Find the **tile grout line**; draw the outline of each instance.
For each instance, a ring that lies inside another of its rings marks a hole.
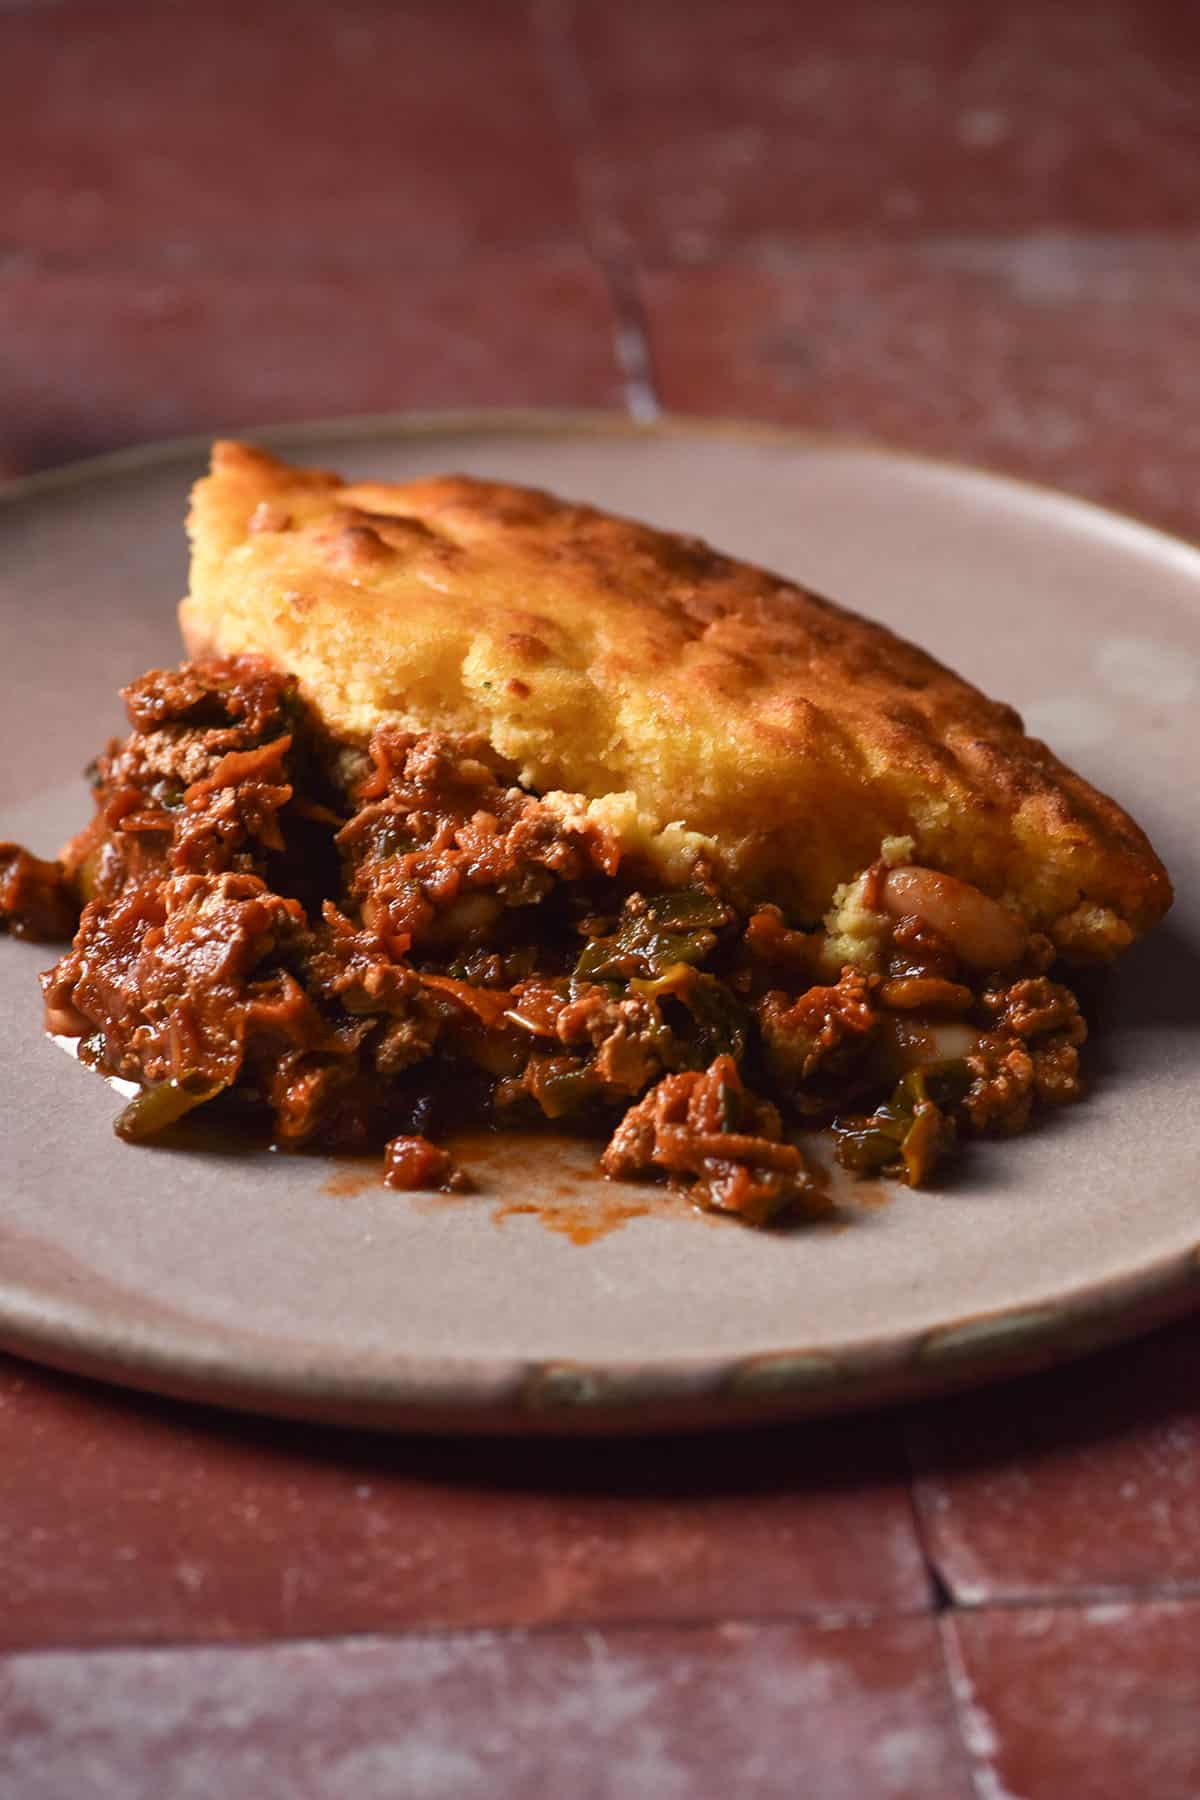
[[[933,1621],[954,1727],[961,1749],[973,1800],[999,1800],[1006,1794],[997,1777],[993,1761],[998,1744],[990,1722],[976,1700],[974,1687],[965,1664],[954,1623],[957,1613],[947,1610]]]
[[[975,1601],[957,1600],[951,1595],[945,1614],[966,1618],[991,1613],[1050,1611],[1061,1609],[1083,1611],[1120,1607],[1136,1608],[1141,1606],[1168,1605],[1191,1606],[1200,1600],[1200,1577],[1177,1580],[1084,1585],[1067,1590],[1030,1588],[989,1595],[986,1599]]]
[[[908,1472],[907,1490],[917,1541],[930,1585],[934,1618],[954,1618],[985,1613],[1067,1609],[1083,1611],[1093,1608],[1163,1604],[1188,1604],[1200,1599],[1200,1576],[1154,1580],[1081,1583],[1067,1589],[1015,1587],[1004,1593],[986,1593],[975,1599],[955,1583],[933,1546],[932,1535],[919,1493],[922,1477],[916,1462],[912,1423],[907,1417],[900,1422],[901,1441]]]
[[[953,1687],[958,1621],[998,1613],[1080,1611],[1122,1603],[1116,1590],[1105,1590],[1106,1598],[1097,1593],[1031,1600],[1009,1599],[973,1606],[871,1608],[850,1606],[782,1614],[725,1614],[681,1619],[651,1615],[466,1624],[417,1624],[276,1635],[125,1640],[117,1638],[90,1643],[0,1643],[0,1665],[14,1659],[65,1655],[118,1656],[152,1653],[253,1652],[288,1648],[473,1638],[549,1639],[587,1632],[640,1633],[670,1631],[687,1634],[730,1628],[763,1631],[804,1629],[818,1632],[869,1631],[896,1622],[928,1620],[938,1633],[940,1642],[954,1646],[947,1659],[947,1676]],[[1124,1592],[1126,1604],[1177,1605],[1200,1613],[1200,1582],[1187,1591],[1141,1590]]]
[[[899,1422],[900,1443],[907,1472],[906,1490],[917,1544],[925,1569],[931,1595],[931,1609],[935,1617],[956,1608],[958,1604],[952,1584],[943,1568],[933,1547],[932,1538],[918,1493],[921,1478],[917,1466],[910,1418],[902,1416]]]
[[[622,379],[625,404],[630,415],[637,423],[652,423],[660,417],[661,407],[648,331],[637,285],[636,272],[622,265],[599,263],[599,270],[607,284],[615,319],[614,351]]]
[[[879,1608],[846,1606],[783,1614],[719,1614],[679,1618],[645,1615],[464,1624],[421,1623],[408,1627],[402,1625],[264,1636],[176,1638],[130,1640],[115,1638],[90,1643],[0,1644],[0,1664],[12,1658],[61,1655],[123,1655],[149,1652],[230,1651],[281,1649],[297,1645],[327,1645],[378,1642],[396,1643],[477,1637],[551,1639],[577,1633],[602,1632],[646,1633],[666,1630],[697,1634],[727,1627],[760,1630],[799,1628],[821,1632],[862,1631],[899,1621],[929,1619],[929,1609],[916,1607]]]
[[[997,1786],[990,1760],[996,1741],[987,1720],[975,1703],[974,1691],[962,1657],[955,1622],[963,1610],[956,1601],[953,1586],[934,1549],[925,1511],[918,1494],[921,1478],[916,1459],[911,1417],[904,1415],[899,1422],[901,1446],[908,1473],[907,1490],[916,1539],[926,1569],[932,1604],[931,1620],[953,1728],[963,1760],[968,1800],[1001,1800],[1002,1790]]]
[[[973,1716],[968,1712],[963,1683],[969,1684],[958,1650],[953,1621],[958,1612],[952,1588],[937,1558],[917,1491],[920,1478],[915,1459],[910,1420],[905,1415],[899,1424],[901,1447],[908,1474],[906,1489],[918,1548],[924,1564],[931,1602],[931,1620],[952,1726],[963,1758],[967,1800],[997,1800],[984,1785],[977,1751]]]

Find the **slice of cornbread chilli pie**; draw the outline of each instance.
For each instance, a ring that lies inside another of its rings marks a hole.
[[[699,1203],[756,1223],[829,1205],[800,1136],[828,1125],[847,1168],[921,1184],[972,1133],[1017,1134],[1042,1110],[1079,1098],[1085,1023],[1070,984],[1071,965],[1110,960],[1163,916],[1172,899],[1168,876],[1136,823],[1023,731],[1019,717],[883,627],[705,545],[536,491],[450,474],[402,485],[353,483],[223,442],[192,500],[192,586],[179,614],[189,662],[145,675],[124,692],[132,731],[97,759],[95,817],[51,866],[11,847],[0,862],[0,898],[14,929],[76,937],[45,981],[48,1028],[78,1038],[85,1061],[140,1085],[117,1130],[140,1140],[203,1105],[216,1120],[240,1107],[266,1117],[281,1145],[386,1145],[386,1179],[397,1188],[467,1184],[452,1157],[454,1128],[482,1122],[594,1134],[608,1176],[682,1183]]]

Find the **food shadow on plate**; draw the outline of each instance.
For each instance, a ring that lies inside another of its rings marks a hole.
[[[1200,946],[1169,922],[1129,948],[1117,964],[1074,974],[1074,982],[1091,1030],[1085,1058],[1088,1074],[1103,1081],[1120,1073],[1125,1060],[1120,1042],[1128,1035],[1162,1031],[1200,1032]]]
[[[604,1178],[599,1163],[601,1144],[578,1138],[564,1140],[573,1154],[569,1166],[562,1161],[563,1140],[550,1133],[475,1130],[448,1135],[444,1143],[470,1184],[461,1192],[420,1189],[393,1193],[394,1201],[426,1216],[464,1208],[487,1208],[493,1224],[502,1229],[529,1220],[577,1245],[587,1245],[640,1219],[670,1220],[694,1229],[751,1230],[733,1216],[697,1206],[682,1189],[656,1182],[613,1182]],[[321,1193],[332,1201],[351,1204],[384,1188],[384,1159],[380,1149],[343,1152],[273,1148],[264,1123],[218,1102],[172,1125],[138,1148],[161,1154],[210,1155],[215,1158],[292,1157],[318,1180]],[[800,1139],[814,1176],[815,1190],[830,1210],[788,1215],[769,1225],[771,1235],[822,1234],[875,1225],[891,1202],[906,1191],[895,1181],[851,1175],[834,1163],[832,1135],[828,1133],[803,1133]],[[540,1154],[557,1151],[553,1174],[531,1195],[524,1175]]]

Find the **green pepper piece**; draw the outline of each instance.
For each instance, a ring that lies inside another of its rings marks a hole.
[[[654,897],[648,904],[649,915],[661,926],[681,930],[718,929],[729,921],[730,911],[719,899],[703,891],[694,889],[681,889],[667,892]]]
[[[551,1119],[563,1118],[577,1111],[593,1098],[597,1087],[594,1078],[588,1070],[547,1067],[555,1059],[535,1058],[529,1063],[526,1079],[529,1092],[545,1116]]]
[[[740,1061],[745,1053],[749,1029],[746,1011],[732,993],[716,977],[683,963],[674,963],[660,976],[650,979],[635,978],[628,983],[632,991],[655,1002],[667,997],[677,999],[690,1013],[697,1031],[693,1048],[705,1067],[717,1056],[726,1053]]]
[[[181,1080],[173,1079],[145,1088],[130,1101],[115,1121],[114,1130],[126,1142],[139,1143],[156,1136],[190,1112],[212,1100],[229,1085],[227,1081],[203,1081],[186,1077]]]
[[[836,1154],[841,1165],[858,1174],[894,1173],[913,1186],[919,1186],[948,1146],[952,1136],[953,1124],[943,1109],[958,1104],[970,1085],[970,1073],[964,1060],[954,1059],[910,1070],[897,1085],[889,1098],[870,1116],[835,1122]]]
[[[662,976],[674,963],[701,964],[716,945],[716,930],[730,919],[729,910],[711,896],[690,889],[653,897],[642,912],[623,917],[614,936],[590,940],[579,957],[573,976],[578,981],[653,979]]]

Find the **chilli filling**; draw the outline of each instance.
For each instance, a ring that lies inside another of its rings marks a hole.
[[[875,932],[861,955],[840,963],[820,922],[787,919],[776,906],[739,902],[703,863],[672,891],[585,817],[523,789],[483,741],[380,728],[365,752],[331,742],[303,709],[293,682],[250,657],[150,672],[124,692],[133,731],[94,764],[95,818],[52,865],[12,846],[0,848],[0,919],[25,936],[75,938],[43,980],[48,1030],[77,1039],[83,1061],[141,1086],[115,1127],[129,1141],[147,1140],[199,1107],[254,1109],[283,1146],[386,1147],[386,1180],[395,1187],[466,1185],[439,1139],[467,1123],[552,1124],[604,1139],[601,1167],[612,1178],[666,1177],[706,1205],[755,1223],[828,1204],[795,1137],[804,1128],[832,1125],[837,1158],[851,1170],[923,1185],[962,1134],[1021,1132],[1037,1106],[1079,1097],[1078,1049],[1086,1031],[1073,993],[1046,975],[1053,951],[973,887],[928,870],[881,860],[854,883],[854,901]]]

